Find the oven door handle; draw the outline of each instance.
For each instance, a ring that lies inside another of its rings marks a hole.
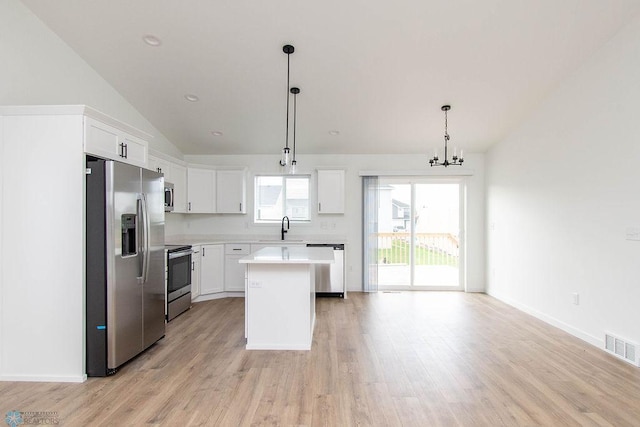
[[[174,259],[190,255],[193,253],[193,250],[189,249],[191,250],[187,250],[168,254],[168,259]]]

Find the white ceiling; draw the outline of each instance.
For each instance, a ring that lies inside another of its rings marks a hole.
[[[291,56],[291,84],[302,89],[298,99],[297,149],[299,154],[343,154],[372,153],[425,154],[442,145],[444,121],[441,105],[450,103],[449,124],[451,143],[473,152],[482,152],[512,131],[543,98],[640,12],[639,0],[358,0],[135,0],[22,0],[26,5],[49,26],[185,154],[277,154],[285,143],[286,57],[281,46],[292,43],[296,50]],[[150,47],[141,40],[148,33],[162,40],[160,47]],[[184,94],[196,94],[201,100],[195,103],[185,100]],[[212,131],[224,132],[222,136],[212,136]],[[328,134],[338,129],[338,137]]]

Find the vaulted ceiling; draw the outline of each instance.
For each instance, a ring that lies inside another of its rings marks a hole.
[[[537,104],[640,12],[640,0],[405,0],[393,2],[384,0],[135,0],[22,0],[25,4],[185,154],[277,154],[285,141],[287,56],[281,49],[286,43],[296,46],[291,59],[291,85],[302,89],[297,98],[297,146],[299,154],[338,154],[373,153],[425,154],[442,145],[444,118],[440,105],[452,104],[448,122],[452,144],[479,153],[499,141],[522,122]],[[154,47],[143,42],[143,35],[154,35],[162,44]],[[197,95],[198,102],[187,101],[187,94]]]

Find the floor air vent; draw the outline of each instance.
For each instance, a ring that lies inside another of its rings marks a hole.
[[[631,342],[609,333],[605,333],[605,350],[618,357],[636,366],[640,367],[640,347],[638,344]]]

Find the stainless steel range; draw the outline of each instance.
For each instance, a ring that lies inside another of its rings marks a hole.
[[[192,255],[193,251],[191,245],[164,245],[167,252],[167,290],[166,294],[167,308],[166,313],[168,322],[191,307],[191,287]]]

